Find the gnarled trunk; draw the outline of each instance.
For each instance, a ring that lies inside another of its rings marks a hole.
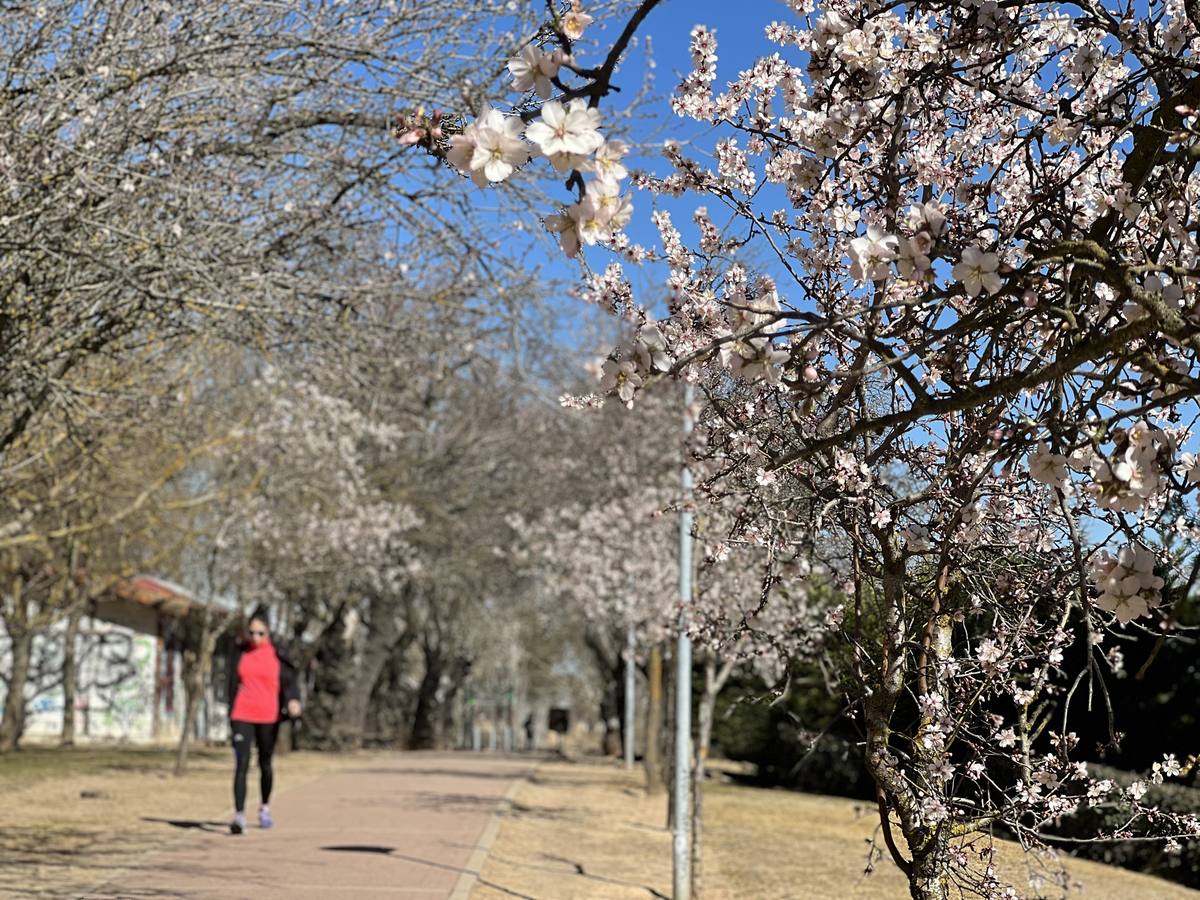
[[[437,651],[427,645],[425,649],[425,671],[418,689],[409,742],[410,749],[434,749],[437,741],[437,718],[438,696],[444,670],[444,661]]]
[[[81,621],[84,613],[84,606],[76,603],[69,612],[63,640],[64,644],[62,670],[63,716],[60,740],[62,746],[67,747],[73,746],[75,742],[75,712],[78,690],[78,664],[76,650]]]
[[[910,894],[913,900],[950,900],[949,853],[948,842],[940,831],[930,837],[929,842],[920,854],[915,854],[909,879],[910,883]]]
[[[904,563],[892,546],[884,544],[885,562],[882,580],[885,606],[882,670],[864,702],[864,724],[866,728],[866,766],[876,783],[882,835],[894,862],[908,877],[912,900],[949,900],[949,832],[928,816],[923,808],[929,799],[945,802],[945,796],[928,796],[938,787],[924,783],[919,790],[905,775],[896,754],[891,751],[892,719],[909,675],[905,604],[906,600]],[[941,659],[949,656],[952,624],[950,616],[940,613],[935,604],[929,620],[921,658],[916,668],[920,693],[935,687]],[[920,739],[921,731],[933,723],[923,719],[912,743],[913,764],[924,769],[932,765],[932,753]],[[893,812],[911,855],[907,860],[893,834]]]
[[[186,771],[191,736],[195,726],[195,720],[204,688],[204,679],[196,674],[201,667],[195,660],[189,662],[188,656],[193,654],[189,651],[184,651],[184,673],[183,682],[185,694],[184,712],[174,769],[174,774],[181,777]]]
[[[33,631],[29,626],[23,578],[19,574],[13,577],[10,587],[8,611],[3,619],[10,643],[11,662],[3,714],[0,720],[0,753],[16,750],[23,732],[26,709],[24,693],[29,674],[32,655]]]
[[[0,752],[9,752],[17,749],[23,732],[26,712],[25,689],[29,674],[32,655],[33,630],[8,623],[8,632],[10,641],[11,663],[3,714],[0,724]]]
[[[319,637],[315,654],[315,679],[305,712],[305,734],[310,735],[315,746],[336,749],[358,748],[363,745],[373,693],[388,661],[401,644],[406,632],[400,623],[400,615],[409,595],[404,593],[399,596],[372,597],[369,620],[355,624],[347,607],[341,607]],[[360,636],[357,629],[365,629],[365,636]]]
[[[355,657],[352,673],[345,683],[345,688],[331,718],[329,737],[336,746],[344,748],[360,748],[363,743],[371,697],[388,660],[400,642],[402,631],[392,602],[383,601],[377,598],[372,603],[372,614],[369,631],[360,654]]]
[[[180,634],[182,638],[182,680],[185,694],[184,713],[173,774],[180,776],[186,772],[190,741],[195,730],[197,713],[212,670],[212,662],[217,642],[228,620],[225,614],[218,614],[209,603],[199,615],[189,615],[180,624]]]
[[[644,765],[646,780],[646,790],[648,794],[657,794],[665,789],[665,776],[662,765],[661,742],[663,719],[663,657],[661,645],[656,645],[651,648],[648,665],[647,680],[647,712],[646,716]]]

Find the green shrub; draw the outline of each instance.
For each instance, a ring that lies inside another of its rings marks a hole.
[[[784,700],[773,702],[762,682],[750,677],[744,677],[727,685],[718,701],[714,725],[714,748],[726,758],[754,763],[759,783],[810,792],[866,799],[874,797],[873,784],[863,765],[861,752],[851,731],[823,731],[833,723],[846,725],[838,720],[839,701],[821,687],[795,688]]]

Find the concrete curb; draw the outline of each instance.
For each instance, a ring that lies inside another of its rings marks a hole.
[[[485,863],[500,828],[502,820],[510,810],[517,793],[536,773],[538,765],[534,765],[514,781],[487,822],[473,851],[448,900],[468,900],[472,890],[479,881],[479,875]]]

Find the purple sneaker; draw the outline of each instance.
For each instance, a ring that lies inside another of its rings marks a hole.
[[[273,821],[268,807],[265,806],[260,808],[259,813],[259,828],[268,829],[273,826]]]
[[[245,814],[240,812],[235,814],[235,816],[230,825],[230,832],[234,835],[239,835],[244,832],[246,825]]]

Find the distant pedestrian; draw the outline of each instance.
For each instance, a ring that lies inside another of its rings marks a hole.
[[[268,807],[273,784],[272,758],[280,723],[285,718],[298,718],[301,713],[295,668],[277,652],[270,639],[266,611],[260,607],[250,618],[244,638],[234,644],[227,666],[230,727],[236,763],[234,782],[235,815],[230,827],[231,834],[240,834],[246,829],[245,804],[252,741],[257,747],[260,778],[261,805],[259,811],[259,826],[268,829],[274,824]]]

